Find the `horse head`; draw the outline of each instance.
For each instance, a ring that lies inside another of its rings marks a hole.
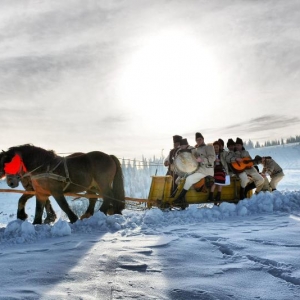
[[[19,175],[6,175],[6,182],[9,187],[14,188],[18,187],[19,183],[21,179],[21,176]]]
[[[6,152],[2,150],[0,154],[0,178],[2,178],[6,175],[6,181],[8,185],[12,188],[14,188],[18,186],[21,179],[21,173],[24,172],[25,167],[23,163],[22,159],[18,153],[12,152]]]

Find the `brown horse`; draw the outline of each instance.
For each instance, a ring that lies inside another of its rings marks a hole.
[[[125,196],[122,169],[119,161],[114,155],[110,155],[97,151],[90,152],[85,154],[81,153],[67,157],[63,157],[56,155],[54,151],[50,151],[27,144],[9,148],[8,151],[2,153],[0,157],[0,174],[19,176],[22,178],[29,176],[36,194],[37,201],[36,214],[34,221],[35,224],[41,224],[42,220],[42,215],[45,204],[49,196],[53,196],[61,208],[67,215],[71,223],[75,222],[78,218],[70,208],[63,194],[69,192],[73,193],[86,192],[96,196],[89,199],[89,205],[86,212],[81,218],[93,216],[95,204],[98,198],[103,198],[103,202],[100,208],[101,211],[107,214],[109,210],[120,215],[125,206]],[[10,184],[11,187],[16,187],[17,185]],[[13,166],[10,165],[14,162]]]
[[[10,187],[14,187],[18,186],[18,183],[20,180],[22,185],[26,191],[34,191],[33,185],[32,184],[31,179],[29,176],[25,177],[21,177],[13,175],[14,176],[7,176],[7,182]],[[17,214],[17,218],[21,220],[26,220],[28,217],[27,212],[26,214],[25,208],[27,201],[35,195],[29,194],[24,194],[19,198],[18,205]],[[49,198],[48,198],[45,203],[45,207],[46,217],[44,220],[44,224],[48,224],[55,221],[56,219],[56,214],[52,206]],[[83,154],[78,152],[79,153],[74,153],[66,157],[78,156],[76,155]],[[36,202],[36,207],[38,208],[40,203],[37,199]],[[3,151],[1,154],[0,152],[0,162],[4,153]],[[5,176],[3,172],[1,178]],[[35,224],[35,221],[32,223]]]

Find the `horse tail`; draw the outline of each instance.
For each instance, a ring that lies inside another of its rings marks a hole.
[[[121,211],[125,208],[125,197],[124,182],[124,178],[122,170],[121,165],[118,158],[114,155],[110,155],[110,156],[114,161],[116,165],[117,168],[116,173],[114,177],[113,184],[113,193],[116,200],[115,203],[115,213],[120,213],[121,215]]]

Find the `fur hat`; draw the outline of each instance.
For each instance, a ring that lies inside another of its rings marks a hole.
[[[201,133],[197,132],[196,132],[195,136],[195,140],[197,140],[197,138],[200,138],[204,139],[203,135]]]
[[[220,137],[218,140],[219,144],[223,146],[224,148],[224,139],[223,141]]]
[[[231,139],[228,139],[227,143],[227,147],[233,145],[234,147],[235,143],[233,140],[234,139],[229,138]]]
[[[174,135],[173,138],[173,143],[176,143],[181,141],[182,140],[182,136],[178,135]]]
[[[241,138],[237,137],[236,142],[236,144],[240,144],[243,145],[243,140]]]
[[[258,155],[256,155],[254,159],[254,160],[256,164],[260,164],[262,161],[262,157]]]
[[[188,145],[188,142],[186,138],[184,138],[180,140],[180,145]]]

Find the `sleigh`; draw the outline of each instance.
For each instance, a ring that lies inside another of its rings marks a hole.
[[[166,176],[152,176],[152,180],[149,193],[147,205],[149,209],[154,206],[161,208],[166,208],[172,206],[173,202],[180,193],[182,189],[184,184],[184,180],[179,184],[176,193],[171,194],[173,177],[168,175]],[[202,182],[200,181],[197,186],[192,186],[186,194],[185,197],[187,204],[194,204],[209,203],[208,198],[209,188],[205,187],[205,181],[203,178]],[[225,202],[236,203],[239,201],[240,181],[238,177],[233,174],[230,178],[230,184],[222,187],[221,199],[217,202]],[[247,196],[249,197],[253,194],[250,191]],[[203,188],[199,189],[202,184]],[[217,192],[215,190],[215,195]]]

